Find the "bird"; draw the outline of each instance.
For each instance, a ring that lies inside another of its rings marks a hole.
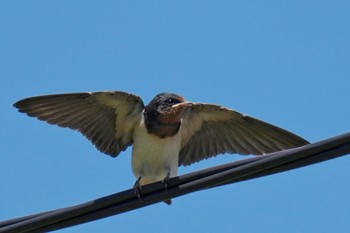
[[[146,106],[139,96],[121,91],[101,91],[97,92],[89,92],[45,95],[26,98],[19,101],[14,104],[18,111],[48,123],[76,130],[82,134],[94,144],[98,150],[112,157],[116,157],[132,145],[132,154],[131,158],[132,170],[136,180],[134,187],[140,188],[144,185],[159,181],[168,182],[170,178],[177,176],[179,166],[186,166],[211,157],[221,154],[261,155],[277,151],[303,146],[310,142],[297,135],[271,124],[219,105],[186,101],[183,97],[177,94],[165,92],[156,95]],[[165,200],[169,205],[172,200]]]

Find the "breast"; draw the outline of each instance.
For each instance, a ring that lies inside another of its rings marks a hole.
[[[157,106],[151,105],[147,105],[143,113],[144,120],[146,129],[147,129],[148,133],[153,134],[162,138],[171,137],[177,134],[180,128],[181,124],[181,120],[183,111],[184,111],[184,107],[180,107],[174,108],[172,106],[164,105],[165,104]]]
[[[132,169],[134,174],[137,179],[141,177],[140,181],[141,185],[162,180],[166,177],[169,172],[171,178],[172,177],[177,175],[178,167],[178,161],[181,144],[180,130],[177,134],[172,136],[163,138],[148,132],[145,126],[144,118],[142,118],[139,126],[135,128],[134,135],[134,140],[132,152]]]

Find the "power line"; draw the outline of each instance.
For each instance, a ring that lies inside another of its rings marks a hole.
[[[133,189],[126,190],[118,193],[78,205],[32,215],[0,222],[0,233],[7,232],[44,232],[56,230],[96,220],[140,208],[193,192],[201,190],[234,183],[256,178],[281,172],[317,163],[345,155],[350,153],[350,133],[342,135],[298,148],[283,151],[246,159],[206,169],[172,178],[165,191],[162,181],[142,187],[141,200],[135,194]]]

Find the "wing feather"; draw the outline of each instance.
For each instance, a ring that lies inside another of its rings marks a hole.
[[[100,151],[105,153],[114,157],[131,145],[133,141],[132,136],[135,125],[140,121],[141,115],[144,105],[140,97],[128,93],[115,91],[107,92],[77,93],[51,95],[32,97],[18,101],[14,106],[18,108],[20,112],[26,113],[29,116],[36,117],[41,120],[45,121],[49,123],[79,131],[91,141]]]
[[[278,127],[254,118],[242,114],[233,110],[216,105],[184,102],[173,107],[185,107],[183,115],[181,128],[182,142],[179,160],[179,165],[187,165],[219,154],[228,153],[237,153],[245,155],[251,154],[255,155],[259,155],[287,149],[302,146],[308,144],[306,140],[292,133]]]

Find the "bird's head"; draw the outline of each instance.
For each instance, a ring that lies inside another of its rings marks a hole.
[[[146,125],[149,131],[158,135],[170,135],[174,133],[167,133],[169,132],[177,131],[180,125],[182,115],[184,108],[180,107],[172,107],[178,104],[185,102],[184,98],[176,94],[170,93],[161,93],[156,95],[145,108],[145,113],[144,111],[146,121]]]
[[[147,107],[150,109],[156,110],[159,114],[164,115],[171,114],[174,110],[172,107],[177,104],[184,102],[185,100],[184,98],[176,94],[170,93],[161,93],[157,95],[156,95],[147,106],[146,109]]]

